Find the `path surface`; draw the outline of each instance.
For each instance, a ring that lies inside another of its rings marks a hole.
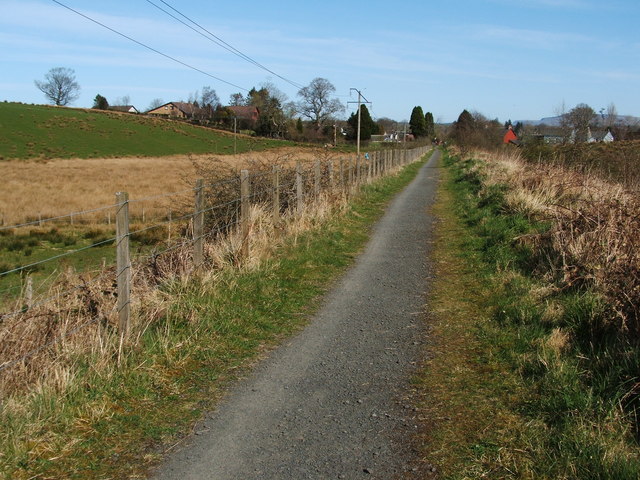
[[[415,427],[410,420],[411,408],[403,399],[415,363],[420,357],[425,336],[424,309],[429,272],[427,255],[432,220],[428,212],[436,191],[438,151],[411,184],[396,197],[375,229],[364,253],[325,299],[321,308],[307,328],[274,352],[232,390],[218,408],[197,426],[196,433],[156,470],[153,480],[344,479],[374,478],[389,479],[406,471],[411,457],[408,438]]]

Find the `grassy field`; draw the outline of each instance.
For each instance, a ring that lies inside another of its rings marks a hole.
[[[233,134],[190,125],[183,122],[122,113],[39,105],[29,105],[5,102],[0,104],[0,128],[2,132],[0,139],[0,160],[17,159],[89,158],[166,156],[180,154],[234,154],[234,138]],[[291,145],[291,142],[238,136],[236,143],[237,152],[259,151]]]

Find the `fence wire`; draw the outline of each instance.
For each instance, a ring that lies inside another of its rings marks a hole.
[[[200,237],[190,238],[180,235],[174,244],[158,242],[155,247],[166,247],[137,257],[133,260],[139,264],[159,257],[179,249],[192,247],[197,240],[205,239],[213,241],[221,235],[227,234],[240,225],[240,205],[243,198],[239,197],[240,177],[236,176],[203,184],[199,187],[158,194],[136,199],[131,199],[126,202],[13,225],[0,227],[0,232],[90,214],[120,207],[126,203],[137,204],[196,193],[200,187],[205,191],[205,200],[217,200],[213,205],[135,229],[129,232],[130,237],[169,225],[192,220],[198,215],[205,215],[205,229]],[[367,161],[356,162],[351,158],[301,163],[295,166],[278,169],[279,211],[285,212],[289,210],[293,213],[317,197],[318,191],[325,191],[330,187],[351,188],[376,176],[383,176],[403,163],[422,157],[426,149],[408,153],[380,152]],[[246,199],[253,204],[263,202],[267,204],[272,201],[276,188],[272,180],[275,172],[271,170],[249,174],[250,193]],[[17,358],[0,364],[0,373],[28,360],[39,353],[116,311],[115,304],[107,314],[97,315],[71,329],[64,332],[43,345]],[[39,299],[27,306],[27,310],[38,308],[74,292],[105,280],[107,276],[113,275],[113,268],[87,281]],[[45,263],[71,256],[116,241],[114,237],[0,273],[0,278],[36,267]],[[0,322],[24,313],[24,308],[0,316]],[[17,285],[0,291],[4,293],[23,289],[25,285]],[[301,182],[302,192],[297,188]],[[123,268],[132,268],[130,263]]]

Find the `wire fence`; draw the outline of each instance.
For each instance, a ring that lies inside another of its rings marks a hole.
[[[216,268],[210,245],[226,240],[231,243],[227,253],[238,266],[250,256],[251,207],[258,205],[270,212],[274,225],[286,218],[297,218],[321,196],[341,196],[347,198],[361,186],[422,157],[428,149],[424,147],[411,150],[399,149],[377,152],[359,159],[351,157],[327,158],[293,166],[268,166],[253,172],[245,170],[230,178],[203,177],[192,188],[130,200],[125,192],[118,192],[116,203],[104,207],[3,227],[2,239],[19,235],[20,229],[59,221],[86,213],[109,212],[113,217],[115,232],[85,245],[24,264],[1,269],[0,280],[14,279],[16,284],[3,286],[0,291],[0,384],[9,371],[17,370],[15,375],[35,378],[42,373],[37,366],[36,358],[55,357],[57,345],[91,326],[98,324],[126,339],[131,327],[131,308],[150,289],[156,288],[168,278],[203,268]],[[132,222],[129,207],[157,200],[171,200],[168,218],[140,224]],[[66,268],[63,262],[73,256],[79,265],[86,259],[86,269]],[[110,254],[103,250],[100,264],[91,263],[89,253],[108,247]],[[36,268],[55,263],[49,272],[33,272]],[[33,287],[37,280],[41,287]]]

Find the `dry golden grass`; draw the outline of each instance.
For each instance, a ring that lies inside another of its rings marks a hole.
[[[640,197],[636,191],[625,188],[622,184],[605,179],[594,173],[585,173],[578,169],[544,163],[534,164],[525,162],[517,152],[498,154],[480,153],[475,156],[484,160],[481,167],[487,176],[487,185],[504,184],[509,187],[505,197],[506,208],[536,220],[551,223],[551,228],[547,232],[526,239],[555,252],[554,258],[559,259],[550,267],[561,286],[590,285],[607,298],[612,308],[611,319],[621,331],[628,331],[634,339],[640,335],[640,218],[637,213],[640,209]]]
[[[195,184],[197,172],[195,164],[220,163],[234,169],[244,168],[257,158],[275,164],[290,164],[297,160],[307,161],[323,155],[322,151],[306,148],[285,148],[271,151],[231,155],[186,155],[166,157],[134,157],[95,159],[62,159],[47,161],[10,161],[0,162],[0,176],[4,183],[0,198],[0,224],[13,225],[42,218],[47,218],[114,205],[116,192],[126,191],[133,200],[187,190]],[[170,200],[156,200],[132,205],[132,215],[139,218],[144,214],[148,218],[165,218],[171,208]],[[74,218],[77,223],[102,223],[108,221],[109,210]],[[185,193],[188,199],[193,195]]]
[[[115,266],[102,268],[97,278],[90,272],[82,273],[66,270],[58,277],[50,293],[54,300],[20,312],[22,298],[16,301],[16,312],[3,317],[0,332],[0,366],[7,362],[12,366],[0,379],[0,397],[38,382],[41,388],[63,391],[65,382],[70,380],[69,372],[73,371],[74,357],[91,354],[100,363],[108,364],[118,341],[116,333],[118,320],[115,310]],[[323,191],[316,197],[310,195],[300,213],[293,206],[283,213],[275,223],[272,205],[252,203],[249,213],[249,235],[246,239],[238,227],[206,239],[204,248],[206,268],[201,274],[203,284],[214,281],[220,271],[230,268],[255,268],[273,252],[283,238],[295,238],[302,233],[316,227],[345,205],[348,195],[341,189]],[[163,283],[177,282],[186,283],[194,273],[192,258],[193,245],[186,239],[178,237],[173,239],[173,245],[159,245],[157,249],[166,253],[141,258],[132,265],[132,323],[136,326],[129,341],[135,344],[147,327],[164,316],[168,300],[157,287]],[[250,256],[244,259],[242,254],[244,241],[249,241]],[[25,362],[13,365],[13,361],[26,355]]]

